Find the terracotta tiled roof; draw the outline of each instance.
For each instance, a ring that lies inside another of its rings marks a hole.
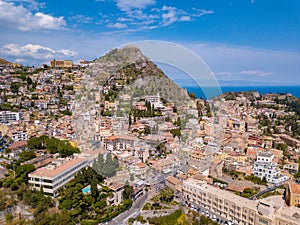
[[[15,142],[8,148],[12,150],[19,148],[27,146],[27,141],[18,141],[16,142]]]
[[[291,182],[289,183],[291,191],[291,192],[295,194],[300,194],[300,185],[298,184],[296,184]]]
[[[135,137],[129,136],[123,136],[125,135],[121,136],[116,136],[112,135],[114,136],[110,136],[105,139],[107,140],[111,140],[111,141],[119,139],[131,140],[135,140]]]
[[[139,162],[141,163],[136,163],[136,167],[137,166],[141,168],[144,168],[146,166],[145,163]]]
[[[172,184],[175,185],[181,182],[176,178],[172,176],[168,176],[166,179],[166,181],[167,181]]]

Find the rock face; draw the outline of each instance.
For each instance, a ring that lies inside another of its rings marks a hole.
[[[97,59],[86,68],[84,72],[84,77],[76,94],[75,101],[73,107],[73,126],[77,132],[77,137],[82,138],[82,143],[90,139],[94,146],[96,142],[99,141],[97,124],[100,118],[105,118],[105,116],[110,116],[115,119],[124,118],[124,121],[128,122],[129,113],[132,107],[132,103],[145,96],[159,96],[165,101],[175,104],[178,111],[191,104],[191,100],[186,90],[181,88],[171,80],[135,46],[127,46],[121,49],[113,49],[103,56]],[[125,132],[126,126],[123,130]]]

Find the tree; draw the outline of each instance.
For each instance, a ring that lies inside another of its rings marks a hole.
[[[67,225],[72,224],[71,221],[72,223],[72,219],[69,213],[67,212],[69,211],[63,210],[63,212],[59,214],[56,214],[54,217],[53,225]]]
[[[131,114],[129,114],[129,126],[133,125],[132,124],[132,121]]]
[[[173,199],[174,195],[174,191],[171,189],[167,187],[163,189],[162,189],[159,195],[160,200],[168,202],[171,202]]]
[[[119,162],[117,157],[115,155],[113,159],[113,164],[115,168],[119,168]]]
[[[133,193],[133,187],[129,185],[129,183],[127,180],[124,187],[124,190],[122,194],[123,199],[131,199],[131,197]]]
[[[19,156],[18,163],[21,163],[27,161],[31,159],[36,158],[36,154],[34,150],[25,150],[23,151],[17,155]]]
[[[20,83],[12,82],[10,88],[11,92],[16,93],[18,96],[19,91],[19,87],[22,85]]]
[[[148,126],[146,126],[144,130],[144,133],[147,135],[151,133],[150,127]]]
[[[102,174],[102,171],[104,167],[104,162],[105,164],[104,158],[102,154],[99,154],[97,160],[93,163],[92,167],[98,174]]]
[[[35,170],[35,167],[31,164],[27,164],[25,165],[21,165],[17,167],[16,172],[16,176],[19,177],[20,177],[25,175],[26,176],[31,172]]]
[[[119,166],[119,163],[117,158],[115,156],[113,160],[112,157],[113,156],[109,153],[108,153],[105,162],[103,156],[104,155],[99,154],[98,159],[98,160],[93,163],[93,169],[99,174],[104,177],[111,177],[115,175],[116,175],[116,170]]]
[[[177,136],[180,137],[181,135],[181,130],[179,129],[172,129],[174,130],[170,130],[170,132],[173,136],[173,137]]]
[[[106,177],[111,177],[115,175],[116,175],[115,167],[112,159],[112,155],[111,154],[107,154],[106,160],[105,163],[104,171],[103,171]]]

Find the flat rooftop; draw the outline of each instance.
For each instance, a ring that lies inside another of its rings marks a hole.
[[[29,174],[30,177],[46,177],[51,179],[54,178],[59,175],[71,168],[85,161],[87,161],[83,158],[77,158],[70,160],[56,167],[54,166],[56,165],[51,165],[44,167],[40,168]]]
[[[204,192],[209,193],[216,196],[221,199],[227,200],[241,206],[247,206],[247,208],[254,210],[256,210],[257,203],[256,202],[239,196],[231,192],[223,190],[213,186],[209,185],[204,181],[200,181],[192,178],[188,178],[187,180],[183,181],[183,186],[186,184],[194,187]]]

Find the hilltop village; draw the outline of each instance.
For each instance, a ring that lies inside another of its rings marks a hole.
[[[288,93],[261,95],[255,91],[240,93],[227,93],[210,100],[197,99],[194,93],[189,93],[177,85],[135,47],[129,46],[119,50],[115,49],[93,61],[81,61],[76,65],[70,60],[53,60],[39,68],[22,66],[4,60],[0,61],[0,224],[165,224],[164,221],[175,221],[171,224],[221,224],[265,224],[300,224],[300,174],[299,170],[300,138],[300,100]]]

